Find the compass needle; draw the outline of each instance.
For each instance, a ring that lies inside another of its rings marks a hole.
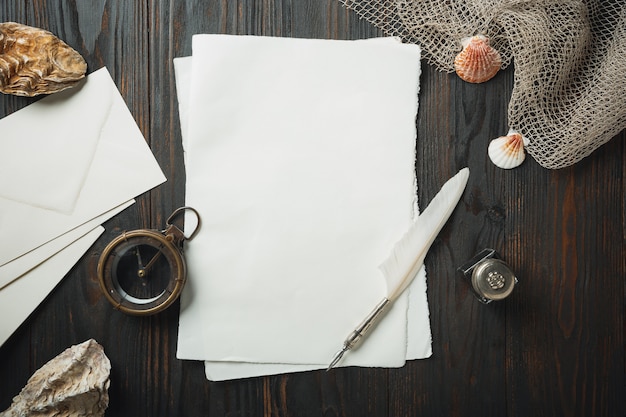
[[[139,247],[135,248],[135,251],[137,258],[139,268],[142,269],[144,268],[144,264],[142,259],[141,254],[139,250]]]
[[[160,257],[162,254],[162,252],[158,251],[160,252],[157,252],[143,269],[146,272],[144,273],[148,273],[152,267]]]
[[[145,266],[144,268],[143,262],[140,251],[139,246],[134,249],[137,259],[138,265],[137,276],[140,278],[144,278],[146,273]]]

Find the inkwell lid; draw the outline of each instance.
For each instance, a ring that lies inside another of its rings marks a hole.
[[[471,282],[476,292],[488,299],[495,300],[501,300],[509,296],[513,290],[516,280],[514,273],[505,262],[499,259],[491,258],[493,259],[487,259],[477,265],[472,273]]]

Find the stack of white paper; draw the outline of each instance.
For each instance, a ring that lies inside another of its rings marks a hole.
[[[103,68],[89,75],[84,83],[75,88],[49,96],[0,120],[0,152],[4,157],[0,172],[0,235],[7,237],[0,242],[0,325],[0,345],[4,342],[44,299],[102,232],[100,224],[133,203],[132,199],[166,180],[107,70]]]
[[[207,379],[216,380],[325,368],[348,334],[385,295],[385,282],[378,268],[416,215],[415,162],[416,118],[421,56],[417,45],[406,45],[393,38],[356,41],[317,40],[218,35],[196,35],[193,39],[193,56],[175,60],[177,85],[186,165],[186,203],[201,212],[202,232],[185,248],[190,276],[182,296],[177,358],[205,361]],[[425,276],[423,269],[408,293],[401,297],[361,348],[348,354],[340,365],[399,367],[408,359],[429,357],[431,350]]]

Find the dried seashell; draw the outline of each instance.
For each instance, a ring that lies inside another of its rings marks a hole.
[[[14,397],[12,405],[8,410],[0,413],[0,417],[48,417],[103,416],[109,401],[108,394],[110,367],[110,362],[100,345],[95,340],[91,339],[81,344],[70,347],[47,363],[33,374],[18,396]]]
[[[42,94],[49,94],[64,90],[77,84],[84,76],[87,69],[87,64],[81,55],[50,32],[45,30],[11,22],[0,23],[0,91],[6,94],[10,94],[30,97]]]
[[[528,141],[520,134],[512,130],[507,134],[509,135],[496,138],[491,141],[488,147],[488,155],[492,162],[497,166],[504,169],[510,169],[519,166],[524,160],[526,156],[524,149],[524,146],[528,144]]]
[[[477,35],[462,40],[463,49],[456,57],[454,63],[455,70],[459,77],[464,80],[471,83],[482,83],[494,77],[501,67],[502,63],[501,57],[498,51],[490,46],[488,38],[482,35]]]

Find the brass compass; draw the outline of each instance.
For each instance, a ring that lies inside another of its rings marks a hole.
[[[125,313],[135,315],[150,315],[162,311],[171,305],[179,296],[186,281],[186,265],[183,253],[183,241],[192,239],[200,229],[200,218],[198,212],[190,207],[181,207],[174,211],[167,220],[165,230],[140,229],[125,232],[110,242],[104,250],[98,262],[97,273],[101,289],[110,303],[117,309]],[[186,211],[193,213],[197,220],[196,226],[188,237],[172,222]]]

